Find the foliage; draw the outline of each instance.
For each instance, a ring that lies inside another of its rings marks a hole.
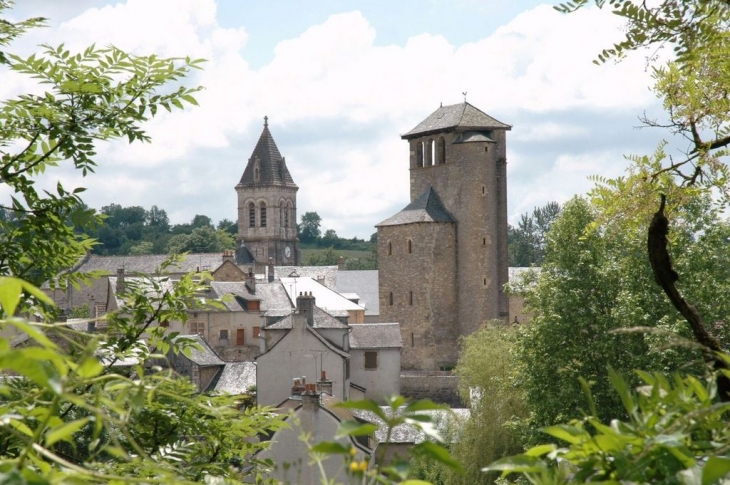
[[[302,243],[315,242],[320,238],[321,234],[320,225],[321,227],[321,217],[315,212],[306,212],[301,217],[301,223],[297,225],[299,236]]]
[[[462,473],[461,465],[451,457],[447,449],[440,444],[443,440],[429,412],[448,409],[429,400],[409,401],[400,395],[386,398],[386,409],[383,409],[373,400],[351,401],[338,404],[341,408],[366,411],[376,415],[385,431],[386,439],[376,448],[376,461],[372,464],[354,461],[354,448],[335,441],[318,443],[311,447],[312,460],[319,466],[323,483],[329,483],[322,465],[323,455],[343,455],[345,470],[355,483],[372,484],[430,485],[427,482],[413,478],[413,468],[408,464],[412,461],[399,456],[390,462],[384,458],[389,456],[388,449],[395,427],[409,425],[423,432],[427,439],[411,447],[411,457],[424,459],[440,464],[457,473]],[[375,424],[351,420],[345,420],[341,424],[334,439],[346,437],[354,438],[372,435],[377,428]]]
[[[77,307],[72,308],[69,314],[68,313],[68,318],[76,318],[87,319],[91,317],[91,310],[87,302]]]
[[[154,116],[158,109],[183,109],[183,103],[196,104],[192,94],[198,89],[181,86],[170,89],[168,84],[179,80],[191,69],[199,67],[201,61],[189,59],[166,59],[155,56],[132,56],[112,46],[102,48],[90,47],[76,54],[62,46],[56,47],[45,45],[41,54],[23,58],[8,51],[3,52],[1,61],[8,69],[33,77],[46,86],[43,94],[26,94],[4,101],[0,106],[0,177],[6,192],[10,193],[10,204],[3,206],[18,215],[14,222],[0,221],[0,275],[14,275],[38,285],[49,275],[54,275],[71,266],[93,246],[93,241],[74,232],[74,226],[89,227],[97,220],[92,211],[84,207],[79,197],[82,188],[68,190],[58,183],[54,192],[39,193],[34,184],[35,178],[61,163],[71,164],[85,175],[94,170],[95,142],[117,139],[146,142],[150,140],[140,125]],[[0,22],[0,38],[5,43],[41,21],[36,19],[26,23]],[[0,5],[0,13],[9,6],[4,0]],[[72,273],[67,278],[79,277]],[[159,92],[165,85],[165,93]]]
[[[505,325],[497,320],[490,325],[462,339],[460,356],[455,371],[459,384],[459,391],[462,401],[469,404],[470,417],[459,431],[451,451],[465,469],[464,475],[447,474],[447,483],[458,484],[494,483],[495,474],[484,474],[481,470],[485,463],[490,463],[498,459],[522,451],[524,428],[528,413],[523,393],[516,385],[517,372],[514,351],[517,327]]]
[[[646,255],[645,235],[648,219],[642,222],[628,217],[619,208],[615,217],[607,215],[626,201],[620,188],[602,188],[594,193],[590,201],[575,199],[568,203],[549,234],[545,260],[539,275],[530,274],[524,284],[525,303],[533,315],[532,323],[521,331],[517,350],[521,371],[521,381],[535,426],[545,426],[580,416],[584,410],[578,378],[583,377],[590,383],[603,420],[623,416],[623,407],[605,377],[605,370],[609,365],[626,374],[638,368],[650,371],[671,371],[693,365],[699,370],[702,355],[684,341],[691,336],[682,318],[656,288]],[[726,241],[730,228],[711,199],[697,192],[685,191],[681,206],[671,208],[676,223],[672,234],[675,268],[685,277],[681,281],[683,290],[705,312],[708,321],[721,321],[730,311],[726,296],[728,291],[728,247]],[[714,330],[719,338],[728,341],[727,329],[721,325]],[[639,176],[631,174],[618,184],[634,184]],[[638,326],[648,332],[628,331]],[[649,189],[645,196],[654,197]]]
[[[104,483],[142,480],[148,483],[186,483],[203,481],[204,477],[242,478],[242,469],[232,463],[245,464],[249,454],[262,446],[246,438],[278,428],[282,423],[265,409],[238,411],[239,400],[231,396],[201,396],[189,381],[166,372],[147,373],[148,363],[165,356],[153,354],[150,349],[184,351],[189,341],[164,332],[157,323],[183,319],[200,286],[200,281],[186,275],[179,286],[163,291],[158,280],[150,279],[146,284],[128,285],[124,297],[130,306],[108,318],[108,334],[80,333],[62,324],[32,324],[20,318],[5,318],[0,323],[6,329],[14,328],[27,336],[26,345],[12,346],[7,338],[0,340],[0,367],[18,378],[5,378],[0,385],[0,408],[6,424],[0,434],[0,473],[18,483]],[[0,302],[10,312],[22,302],[24,290],[46,300],[40,291],[14,278],[0,279]],[[139,362],[130,378],[117,371],[122,360],[132,358]],[[147,338],[147,345],[140,344],[143,333]]]
[[[637,372],[642,384],[632,392],[617,372],[610,370],[610,379],[623,404],[626,420],[612,420],[609,425],[597,417],[595,404],[589,399],[590,415],[566,424],[546,427],[542,431],[568,446],[542,445],[529,449],[523,454],[500,460],[490,465],[486,470],[501,471],[505,474],[521,473],[533,484],[559,484],[597,482],[610,483],[708,484],[725,483],[730,470],[730,460],[726,454],[730,443],[730,426],[726,418],[730,404],[718,402],[715,379],[711,377],[703,379],[675,374],[670,380],[660,373]]]
[[[59,164],[72,164],[84,175],[94,171],[95,142],[123,138],[132,141],[150,141],[141,126],[160,109],[183,109],[183,102],[195,105],[194,88],[169,86],[201,63],[197,60],[131,56],[111,46],[100,49],[93,46],[80,53],[44,45],[44,53],[24,59],[5,50],[0,56],[5,67],[38,79],[48,89],[43,95],[25,94],[0,104],[0,179],[11,200],[0,218],[0,325],[4,335],[18,334],[16,339],[0,338],[0,411],[4,425],[0,431],[0,481],[19,484],[84,483],[222,483],[243,478],[251,453],[260,447],[248,438],[277,429],[282,423],[267,410],[251,409],[240,413],[236,397],[198,395],[191,384],[156,367],[168,352],[189,351],[190,340],[165,332],[163,323],[186,320],[188,310],[198,304],[197,295],[206,288],[199,276],[185,276],[175,285],[161,277],[128,282],[120,296],[125,302],[120,310],[104,319],[80,322],[108,332],[78,332],[66,324],[30,323],[23,315],[48,317],[54,303],[35,284],[51,279],[72,265],[93,246],[93,241],[75,231],[90,228],[100,219],[80,201],[81,188],[69,192],[58,183],[55,192],[39,193],[34,184],[38,177]],[[13,24],[0,19],[0,45],[4,45],[28,28],[43,23],[39,19]],[[132,208],[118,226],[132,227],[146,222],[142,208]],[[166,226],[166,217],[158,211],[147,223]],[[137,362],[130,371],[124,364],[130,360]],[[0,14],[10,3],[0,0]],[[116,207],[109,210],[114,217],[119,212]]]
[[[508,243],[509,265],[515,267],[521,267],[540,266],[544,257],[547,235],[554,220],[558,217],[561,208],[557,202],[551,201],[544,206],[535,208],[531,217],[528,213],[522,214],[517,227],[508,226]]]
[[[179,234],[171,237],[167,244],[167,252],[171,254],[180,254],[186,252],[197,253],[214,252],[218,252],[235,247],[235,240],[231,234],[224,230],[216,230],[211,226],[196,227],[190,234]]]

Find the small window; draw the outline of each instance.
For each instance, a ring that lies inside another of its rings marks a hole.
[[[413,291],[410,291],[409,294],[409,305],[413,305]]]
[[[483,280],[483,286],[486,287],[487,285],[487,280],[485,277]]]
[[[170,324],[168,321],[164,321],[159,323],[159,326],[164,328],[168,328]]]
[[[393,304],[393,294],[391,291],[389,294],[389,305],[392,306]]]
[[[365,359],[364,366],[365,369],[377,369],[378,365],[378,355],[377,351],[366,351],[364,354]]]
[[[205,324],[202,322],[191,322],[189,325],[190,330],[191,334],[197,334],[201,336],[204,336],[205,330]]]
[[[254,326],[253,329],[253,338],[258,338],[260,337],[260,333],[261,327],[259,326]]]
[[[481,195],[484,196],[486,195],[486,186],[482,185],[481,191]]]
[[[409,254],[412,253],[412,241],[409,239],[407,242],[407,251]]]
[[[241,328],[238,328],[236,332],[236,345],[239,346],[243,346],[245,343],[245,329]]]
[[[388,242],[388,255],[392,255],[392,243],[390,242]]]
[[[411,333],[411,346],[414,347],[415,345],[414,333]]]
[[[219,331],[219,340],[223,340],[227,341],[228,339],[228,331],[227,329],[223,329]]]
[[[482,243],[483,246],[486,246],[486,238],[483,238]]]
[[[350,379],[350,360],[348,359],[346,360],[345,361],[345,380]]]
[[[260,208],[260,227],[266,227],[267,225],[267,215],[266,206],[263,202]]]
[[[255,227],[256,217],[255,207],[253,203],[249,203],[249,227],[251,228]]]
[[[416,166],[419,167],[423,167],[424,165],[424,157],[423,142],[419,141],[418,143],[417,141],[416,160]]]
[[[438,141],[437,142],[437,162],[438,164],[442,164],[446,163],[445,154],[445,141],[444,137],[439,137]]]

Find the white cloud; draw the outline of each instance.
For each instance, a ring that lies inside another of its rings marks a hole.
[[[297,36],[279,42],[270,63],[254,70],[246,60],[246,30],[220,27],[214,0],[130,0],[85,12],[53,29],[50,36],[76,47],[111,43],[139,54],[153,52],[166,56],[187,55],[209,59],[204,71],[194,74],[188,82],[206,86],[197,96],[201,107],[160,116],[146,126],[154,141],[151,145],[116,143],[99,148],[99,161],[117,166],[90,179],[87,201],[96,208],[111,202],[149,206],[154,203],[167,210],[176,222],[186,221],[209,206],[213,220],[235,217],[235,203],[216,203],[209,199],[232,200],[234,186],[261,130],[261,117],[269,115],[273,133],[299,187],[299,212],[318,211],[327,226],[346,236],[369,236],[373,226],[408,203],[407,144],[398,138],[443,103],[461,102],[461,91],[467,91],[469,102],[507,123],[519,113],[523,122],[508,135],[508,144],[520,144],[520,154],[532,153],[536,160],[510,158],[510,173],[532,163],[555,167],[540,181],[521,177],[510,182],[510,214],[523,212],[547,200],[568,198],[571,190],[585,190],[585,175],[605,171],[610,157],[604,153],[571,154],[571,140],[588,136],[593,129],[563,121],[530,123],[529,113],[560,113],[563,120],[574,109],[594,111],[598,120],[605,112],[637,111],[653,101],[646,87],[649,81],[638,56],[617,65],[596,67],[591,62],[599,51],[620,36],[614,17],[589,7],[567,17],[544,5],[525,12],[477,42],[454,46],[442,35],[424,34],[412,37],[403,45],[376,46],[376,30],[360,12],[335,14]],[[565,148],[564,156],[551,161],[530,144],[557,139]],[[338,139],[333,126],[346,126],[363,135]],[[306,126],[308,139],[297,139],[289,133],[294,126]],[[297,144],[284,145],[276,133],[284,133]],[[7,74],[0,73],[0,95],[3,91]],[[154,193],[145,193],[155,175]],[[124,180],[104,177],[121,177],[118,167],[124,167]],[[181,192],[186,195],[184,208],[179,205]],[[248,139],[246,146],[230,146]],[[230,186],[225,196],[218,190]]]

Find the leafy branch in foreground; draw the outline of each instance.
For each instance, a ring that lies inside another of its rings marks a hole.
[[[730,472],[730,425],[726,418],[730,403],[719,402],[715,380],[711,376],[701,380],[690,376],[682,377],[676,374],[669,379],[661,374],[637,372],[643,384],[631,392],[622,377],[609,368],[609,374],[613,387],[619,395],[629,417],[626,421],[612,420],[608,426],[596,418],[595,406],[585,381],[583,383],[593,415],[566,424],[546,427],[542,431],[568,445],[563,447],[550,444],[533,447],[522,454],[499,460],[486,467],[484,471],[501,471],[505,475],[520,472],[531,484],[572,484],[592,482],[617,483],[701,484],[706,485],[721,483]]]

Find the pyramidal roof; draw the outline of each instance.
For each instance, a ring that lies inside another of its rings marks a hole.
[[[376,225],[375,227],[400,225],[404,224],[424,222],[428,223],[433,222],[444,222],[451,223],[456,222],[443,205],[435,190],[431,187],[427,187],[429,188],[401,211],[395,215]]]
[[[501,129],[510,130],[511,126],[501,122],[490,116],[467,102],[463,103],[440,107],[414,128],[400,137],[404,139],[408,139],[441,131],[446,131],[455,129],[466,130],[493,129]]]
[[[245,185],[279,185],[296,186],[286,166],[285,161],[280,152],[268,128],[268,117],[264,117],[264,128],[256,146],[250,158],[239,183]],[[258,180],[256,180],[255,173],[256,160],[258,160],[259,172]]]

